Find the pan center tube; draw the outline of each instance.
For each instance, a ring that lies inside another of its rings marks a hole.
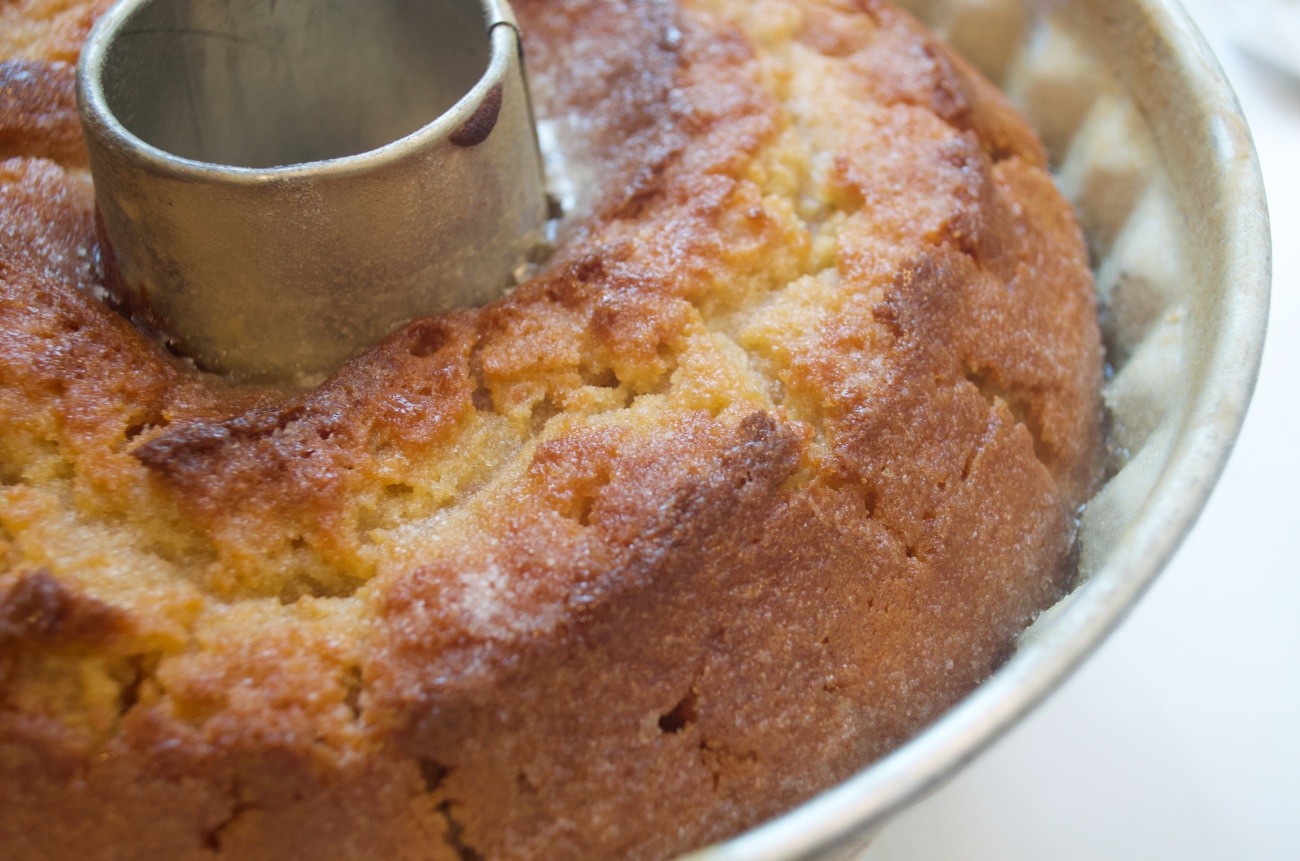
[[[409,319],[490,301],[500,295],[542,241],[547,213],[544,179],[514,16],[504,0],[124,0],[101,19],[87,42],[78,71],[78,98],[109,261],[110,289],[133,321],[203,368],[243,382],[311,385]]]

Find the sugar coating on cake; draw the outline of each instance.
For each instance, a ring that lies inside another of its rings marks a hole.
[[[16,0],[0,10],[0,841],[11,861],[75,859],[660,859],[727,837],[812,797],[905,741],[984,680],[1013,649],[1015,634],[1063,594],[1071,574],[1075,511],[1096,481],[1102,367],[1092,282],[1078,225],[1050,180],[1038,139],[996,90],[895,7],[875,0],[515,0],[543,139],[568,207],[557,252],[535,278],[492,305],[410,323],[309,392],[240,388],[196,371],[134,330],[113,307],[111,253],[99,244],[72,89],[77,46],[104,3]]]

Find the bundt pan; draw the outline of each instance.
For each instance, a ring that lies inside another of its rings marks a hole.
[[[1267,318],[1270,260],[1268,217],[1261,176],[1245,119],[1219,66],[1187,15],[1173,0],[903,0],[902,4],[945,37],[1005,90],[1045,138],[1059,187],[1077,208],[1094,262],[1108,365],[1104,401],[1109,413],[1111,452],[1110,479],[1081,512],[1081,556],[1076,587],[1020,637],[1017,652],[993,677],[924,732],[843,784],[757,829],[688,856],[689,861],[847,861],[862,851],[889,817],[939,787],[1059,686],[1122,620],[1172,556],[1211,494],[1239,432],[1257,375]]]

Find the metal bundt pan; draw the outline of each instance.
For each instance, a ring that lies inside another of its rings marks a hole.
[[[1094,260],[1109,374],[1103,396],[1112,421],[1113,477],[1091,500],[1083,515],[1078,586],[1021,636],[1017,652],[994,676],[921,734],[851,779],[794,810],[737,838],[691,855],[688,861],[846,861],[857,856],[890,816],[936,790],[1058,687],[1123,619],[1166,564],[1202,510],[1238,436],[1257,375],[1266,325],[1270,274],[1269,226],[1262,178],[1245,120],[1221,69],[1185,12],[1172,0],[904,0],[903,4],[939,32],[1006,90],[1042,135],[1051,153],[1057,184],[1076,207]]]

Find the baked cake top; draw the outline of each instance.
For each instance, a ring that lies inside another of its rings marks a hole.
[[[98,242],[71,86],[77,47],[102,4],[18,0],[0,14],[0,277],[0,834],[34,857],[133,841],[147,822],[175,858],[238,852],[240,857],[395,857],[659,857],[755,823],[890,750],[987,676],[1034,614],[1058,598],[1068,578],[1075,511],[1095,479],[1101,362],[1091,277],[1077,223],[1047,176],[1042,145],[1001,95],[903,13],[875,0],[515,0],[549,163],[568,206],[558,251],[533,279],[492,305],[410,323],[309,392],[238,388],[196,371],[134,330],[112,306],[111,253]],[[38,823],[51,804],[76,823],[56,833]]]

